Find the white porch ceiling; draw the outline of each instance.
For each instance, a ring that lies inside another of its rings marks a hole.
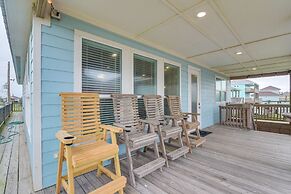
[[[177,55],[195,63],[199,64],[232,77],[237,76],[267,73],[285,71],[291,70],[291,0],[227,0],[124,0],[120,1],[112,0],[86,0],[86,2],[77,0],[54,0],[55,7],[65,13],[96,24],[104,28],[135,40],[143,42],[152,46]],[[197,18],[196,14],[201,11],[205,11],[208,14],[202,18]],[[235,55],[237,51],[242,51],[243,55]]]

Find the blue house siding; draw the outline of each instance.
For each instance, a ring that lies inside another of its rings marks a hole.
[[[59,130],[61,125],[60,118],[60,103],[59,92],[73,91],[74,79],[73,73],[74,67],[74,29],[84,31],[128,46],[137,49],[174,61],[181,64],[181,79],[182,107],[184,111],[188,111],[188,65],[201,69],[201,111],[203,128],[214,124],[218,117],[218,110],[215,101],[215,73],[206,69],[200,67],[187,61],[166,53],[120,36],[84,22],[66,15],[62,15],[61,21],[51,20],[51,26],[42,26],[41,43],[41,100],[42,144],[42,160],[43,186],[46,187],[55,184],[57,165],[57,161],[54,157],[58,150],[58,142],[55,138],[55,133]]]

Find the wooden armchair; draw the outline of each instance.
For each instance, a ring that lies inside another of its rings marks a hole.
[[[160,145],[162,152],[163,157],[166,159],[166,164],[168,168],[168,159],[170,160],[174,160],[182,156],[186,156],[184,155],[189,152],[189,148],[187,146],[183,146],[182,138],[181,136],[182,132],[182,128],[180,126],[176,125],[175,126],[174,117],[170,116],[165,116],[164,114],[163,99],[161,96],[157,95],[144,95],[143,98],[146,111],[147,120],[148,119],[155,120],[160,123],[158,124],[160,125],[156,126],[155,130],[158,134],[160,139]],[[176,149],[168,153],[167,152],[165,148],[165,141],[169,140],[169,145],[174,145],[170,143],[172,139],[178,139],[179,147]],[[166,121],[170,119],[171,119],[172,123]]]
[[[98,168],[97,174],[100,175],[102,172],[114,180],[92,192],[93,193],[114,193],[118,191],[121,194],[126,184],[126,178],[121,175],[118,151],[118,146],[116,142],[116,133],[121,133],[124,129],[108,125],[102,125],[100,122],[100,114],[99,95],[91,93],[61,93],[62,113],[62,129],[56,133],[56,138],[60,141],[56,189],[56,193],[60,193],[61,184],[68,194],[74,194],[74,177],[91,171]],[[115,166],[115,174],[103,166],[103,161],[107,160],[113,158]],[[63,176],[62,171],[63,161],[66,161],[67,169],[67,175]],[[110,131],[112,143],[107,143],[107,131]]]
[[[156,133],[152,129],[155,127],[150,127],[150,129],[147,133],[145,130],[145,125],[156,126],[160,124],[156,122],[149,120],[142,120],[139,118],[138,111],[137,97],[135,95],[127,94],[112,94],[115,121],[114,125],[123,128],[123,134],[119,136],[119,140],[121,143],[125,143],[126,147],[127,162],[130,181],[129,181],[132,186],[136,186],[135,180],[135,176],[141,178],[154,171],[158,169],[162,169],[165,164],[165,159],[159,156],[158,145],[157,146],[158,137]],[[156,159],[145,164],[137,168],[133,169],[132,152],[151,145],[153,145]]]
[[[194,113],[186,113],[181,111],[180,97],[178,96],[166,96],[168,103],[171,116],[173,116],[177,125],[179,122],[181,127],[182,125],[183,130],[183,134],[185,137],[187,146],[189,147],[190,152],[192,152],[192,146],[197,147],[203,144],[206,140],[206,138],[201,137],[199,127],[200,123],[196,117],[200,114]],[[196,132],[196,135],[191,135],[192,132]],[[189,121],[189,116],[191,116],[191,121]],[[193,140],[191,143],[190,138],[190,136]]]

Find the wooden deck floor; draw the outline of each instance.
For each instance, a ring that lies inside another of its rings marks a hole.
[[[188,193],[265,193],[291,193],[291,136],[265,132],[241,130],[229,127],[216,125],[206,130],[214,132],[207,136],[207,141],[201,148],[195,149],[192,154],[188,154],[186,159],[182,158],[170,163],[170,168],[164,168],[163,172],[157,171],[143,178],[138,180],[136,189],[128,185],[125,190],[126,193]],[[25,145],[24,134],[20,126],[20,136],[14,138],[13,142],[0,147],[1,165],[0,177],[2,182],[0,193],[31,193],[31,177],[29,169],[27,149]],[[78,177],[75,182],[76,193],[86,193],[109,181],[106,176],[96,177],[94,171]],[[140,164],[149,159],[143,155],[135,158],[134,163]],[[54,193],[54,186],[38,192],[39,194]],[[123,175],[127,176],[126,169],[126,160],[122,160],[121,163]],[[150,152],[145,153],[150,155]]]

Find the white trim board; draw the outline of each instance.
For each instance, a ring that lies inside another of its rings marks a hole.
[[[113,47],[120,49],[122,52],[122,93],[133,94],[134,92],[134,75],[133,58],[134,54],[136,54],[151,58],[157,61],[157,94],[164,96],[164,63],[168,63],[180,67],[180,96],[181,94],[181,64],[158,56],[144,51],[127,46],[86,32],[75,29],[74,38],[74,92],[78,92],[82,91],[82,74],[81,76],[82,68],[81,56],[82,42],[82,38],[94,41]]]
[[[34,99],[32,114],[33,114],[33,125],[32,129],[33,139],[32,152],[33,152],[32,164],[32,168],[33,188],[35,192],[43,188],[42,181],[42,145],[41,128],[42,130],[41,123],[41,33],[41,26],[44,25],[50,26],[50,19],[46,18],[47,19],[43,19],[33,16],[33,21],[32,19],[33,25],[32,29],[33,39],[33,79],[34,83],[33,94],[32,98]]]
[[[191,75],[193,74],[197,76],[197,88],[198,92],[197,99],[197,113],[201,114],[201,106],[202,108],[201,101],[201,70],[192,66],[188,65],[188,112],[192,112],[192,108],[191,89]],[[200,126],[202,126],[202,120],[201,115],[197,117],[200,123]]]

